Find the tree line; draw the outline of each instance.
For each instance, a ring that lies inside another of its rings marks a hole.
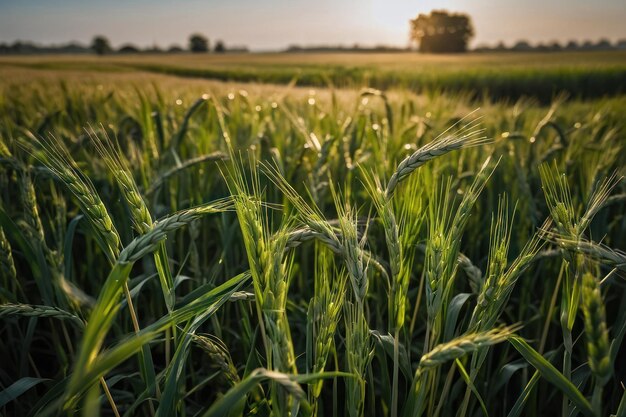
[[[112,54],[155,53],[180,53],[184,52],[205,53],[248,52],[248,47],[238,45],[227,46],[224,41],[218,40],[212,45],[207,37],[199,33],[195,33],[189,36],[187,48],[177,45],[173,45],[164,49],[156,45],[146,48],[142,48],[130,43],[126,43],[117,48],[112,47],[111,43],[105,36],[99,35],[95,36],[89,45],[84,45],[76,42],[60,45],[43,46],[30,42],[16,41],[11,44],[5,43],[0,43],[0,54],[30,54],[53,53],[65,53],[69,54],[84,53],[95,53],[99,55]]]
[[[504,42],[500,42],[495,45],[480,45],[473,49],[473,51],[480,52],[496,52],[500,51],[519,52],[548,52],[571,51],[598,51],[621,50],[626,50],[626,39],[622,39],[615,42],[612,42],[607,39],[600,39],[595,41],[589,40],[581,41],[571,40],[565,43],[554,41],[546,43],[541,42],[533,44],[525,40],[520,40],[508,46]]]
[[[409,20],[411,42],[422,53],[461,53],[469,50],[469,43],[475,33],[471,17],[463,13],[455,13],[444,10],[434,10],[427,14],[419,14],[416,18]],[[99,55],[114,53],[138,53],[143,52],[154,53],[165,52],[174,53],[187,51],[195,53],[249,52],[246,47],[227,47],[223,41],[217,40],[212,48],[209,39],[201,34],[195,33],[189,36],[187,50],[175,44],[165,51],[157,46],[142,49],[131,44],[126,44],[117,49],[112,48],[107,38],[103,36],[94,37],[89,47],[74,43],[59,46],[43,47],[30,43],[16,42],[11,45],[0,43],[0,54],[71,53],[79,53],[94,52]],[[573,40],[563,44],[556,42],[532,44],[522,39],[509,47],[501,42],[495,46],[482,45],[472,49],[477,52],[500,51],[526,52],[533,51],[547,52],[560,51],[625,50],[626,50],[626,38],[613,43],[606,39],[601,39],[595,42],[590,40],[579,42]],[[291,45],[283,52],[389,52],[412,51],[412,47],[403,48],[381,45],[369,48],[356,44],[350,47],[327,45],[307,46]]]

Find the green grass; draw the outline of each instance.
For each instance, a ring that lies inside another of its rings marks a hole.
[[[0,415],[225,416],[415,416],[622,415],[626,409],[623,381],[626,371],[619,355],[626,329],[625,258],[626,212],[624,95],[584,100],[557,96],[546,106],[541,96],[494,101],[474,90],[476,85],[419,95],[388,74],[416,75],[387,56],[371,64],[357,54],[354,66],[378,65],[390,91],[350,89],[367,81],[341,74],[343,88],[296,86],[230,83],[181,78],[136,70],[137,66],[159,65],[155,57],[107,58],[102,68],[96,58],[24,58],[0,63],[0,245]],[[580,58],[563,54],[561,63],[549,61],[521,70],[514,55],[499,63],[502,79],[516,78],[513,88],[532,96],[539,74],[585,72],[604,79],[620,55],[606,54],[600,70]],[[471,55],[460,68],[456,57],[424,57],[423,77],[452,60],[437,82],[454,83],[458,72],[489,77],[494,57]],[[256,54],[251,72],[269,74],[281,65]],[[240,73],[241,57],[214,58],[212,65]],[[330,62],[344,69],[346,56],[318,55],[313,73]],[[184,55],[176,68],[202,71],[203,59]],[[401,55],[409,67],[419,58]]]

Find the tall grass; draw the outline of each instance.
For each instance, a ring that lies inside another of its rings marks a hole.
[[[623,286],[625,214],[623,99],[589,102],[557,100],[547,109],[524,99],[512,105],[483,102],[482,110],[462,96],[435,95],[428,97],[400,93],[294,90],[270,97],[245,91],[199,91],[193,86],[176,85],[172,90],[140,83],[109,90],[86,81],[69,84],[0,84],[4,95],[0,105],[0,311],[3,365],[0,375],[0,405],[3,415],[41,416],[83,414],[158,416],[187,415],[339,416],[610,415],[624,411],[620,349],[626,330],[626,294]]]

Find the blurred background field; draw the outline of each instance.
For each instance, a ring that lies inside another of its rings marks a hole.
[[[485,96],[495,99],[515,99],[525,96],[532,96],[546,103],[560,93],[565,92],[572,98],[594,98],[623,94],[626,83],[626,51],[587,52],[531,53],[475,53],[459,55],[417,54],[411,52],[395,53],[300,53],[220,54],[205,55],[191,54],[119,55],[101,57],[80,55],[72,56],[44,56],[0,57],[0,65],[21,68],[102,72],[124,72],[141,71],[174,75],[184,77],[245,82],[288,84],[292,82],[305,86],[348,88],[370,87],[384,89],[407,89],[412,92],[467,92],[476,96]]]

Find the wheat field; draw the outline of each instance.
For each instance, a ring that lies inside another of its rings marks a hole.
[[[311,83],[289,76],[290,83],[260,83],[266,79],[220,81],[176,76],[144,67],[159,62],[137,61],[132,72],[91,59],[64,67],[56,59],[0,63],[0,412],[6,416],[419,416],[626,416],[624,337],[626,330],[626,147],[623,85],[610,78],[603,87],[614,94],[577,94],[483,95],[467,89],[412,89],[393,79],[384,91],[380,83]],[[518,79],[512,92],[536,88]],[[253,63],[255,72],[263,73],[263,64]]]

